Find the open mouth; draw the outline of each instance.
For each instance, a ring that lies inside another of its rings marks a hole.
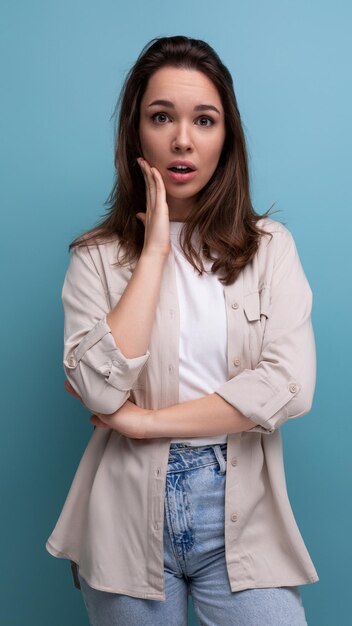
[[[186,166],[174,166],[169,168],[168,169],[168,170],[173,172],[182,174],[192,172],[195,170],[191,168]]]
[[[178,183],[186,183],[195,177],[197,173],[196,171],[189,167],[184,167],[180,168],[179,166],[174,166],[167,169],[169,177],[173,182]]]

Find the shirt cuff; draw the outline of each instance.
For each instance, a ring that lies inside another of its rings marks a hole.
[[[238,410],[246,417],[252,420],[256,425],[248,431],[250,432],[260,432],[264,434],[270,434],[288,419],[288,414],[287,405],[298,393],[300,389],[300,385],[296,381],[292,380],[288,381],[280,387],[275,388],[264,379],[258,376],[258,373],[254,370],[246,370],[232,379],[221,385],[215,392]]]
[[[110,326],[106,323],[106,316],[97,322],[94,326],[83,338],[75,349],[69,352],[64,361],[65,367],[69,370],[73,370],[79,367],[86,366],[105,377],[106,382],[117,389],[123,391],[129,391],[137,379],[140,373],[150,356],[148,349],[144,355],[131,358],[127,358],[121,351],[116,344],[112,334]]]

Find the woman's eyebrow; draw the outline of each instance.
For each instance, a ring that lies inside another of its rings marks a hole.
[[[162,99],[159,99],[154,101],[148,105],[148,108],[152,106],[157,105],[167,107],[172,109],[176,109],[175,108],[174,104],[170,101]],[[209,104],[201,104],[194,107],[194,111],[201,111],[212,110],[216,112],[220,115],[220,111],[213,105]]]

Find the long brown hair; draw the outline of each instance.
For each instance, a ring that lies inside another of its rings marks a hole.
[[[251,202],[247,152],[245,138],[230,73],[217,54],[206,42],[182,36],[154,38],[144,48],[128,74],[115,109],[115,115],[119,109],[115,148],[115,165],[116,173],[113,188],[105,204],[108,206],[107,215],[96,227],[73,241],[69,248],[118,237],[118,247],[124,252],[117,263],[121,265],[133,263],[139,258],[144,242],[144,225],[134,215],[146,209],[146,196],[144,179],[136,159],[142,155],[139,137],[140,104],[149,79],[154,72],[164,66],[169,66],[201,71],[214,83],[220,95],[225,115],[225,142],[216,170],[204,188],[199,192],[195,209],[186,219],[182,233],[181,245],[186,258],[201,274],[204,269],[201,256],[213,261],[212,272],[221,271],[222,277],[218,279],[224,284],[230,284],[236,279],[239,273],[252,259],[256,252],[260,236],[265,232],[256,224],[262,216],[256,213]],[[192,235],[197,228],[199,245],[195,248]]]

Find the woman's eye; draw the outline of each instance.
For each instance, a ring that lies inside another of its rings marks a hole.
[[[214,122],[212,118],[208,117],[201,117],[196,121],[202,126],[209,126],[213,125]]]
[[[168,121],[169,117],[164,113],[155,113],[152,117],[153,122],[154,122],[158,124],[163,124]]]

